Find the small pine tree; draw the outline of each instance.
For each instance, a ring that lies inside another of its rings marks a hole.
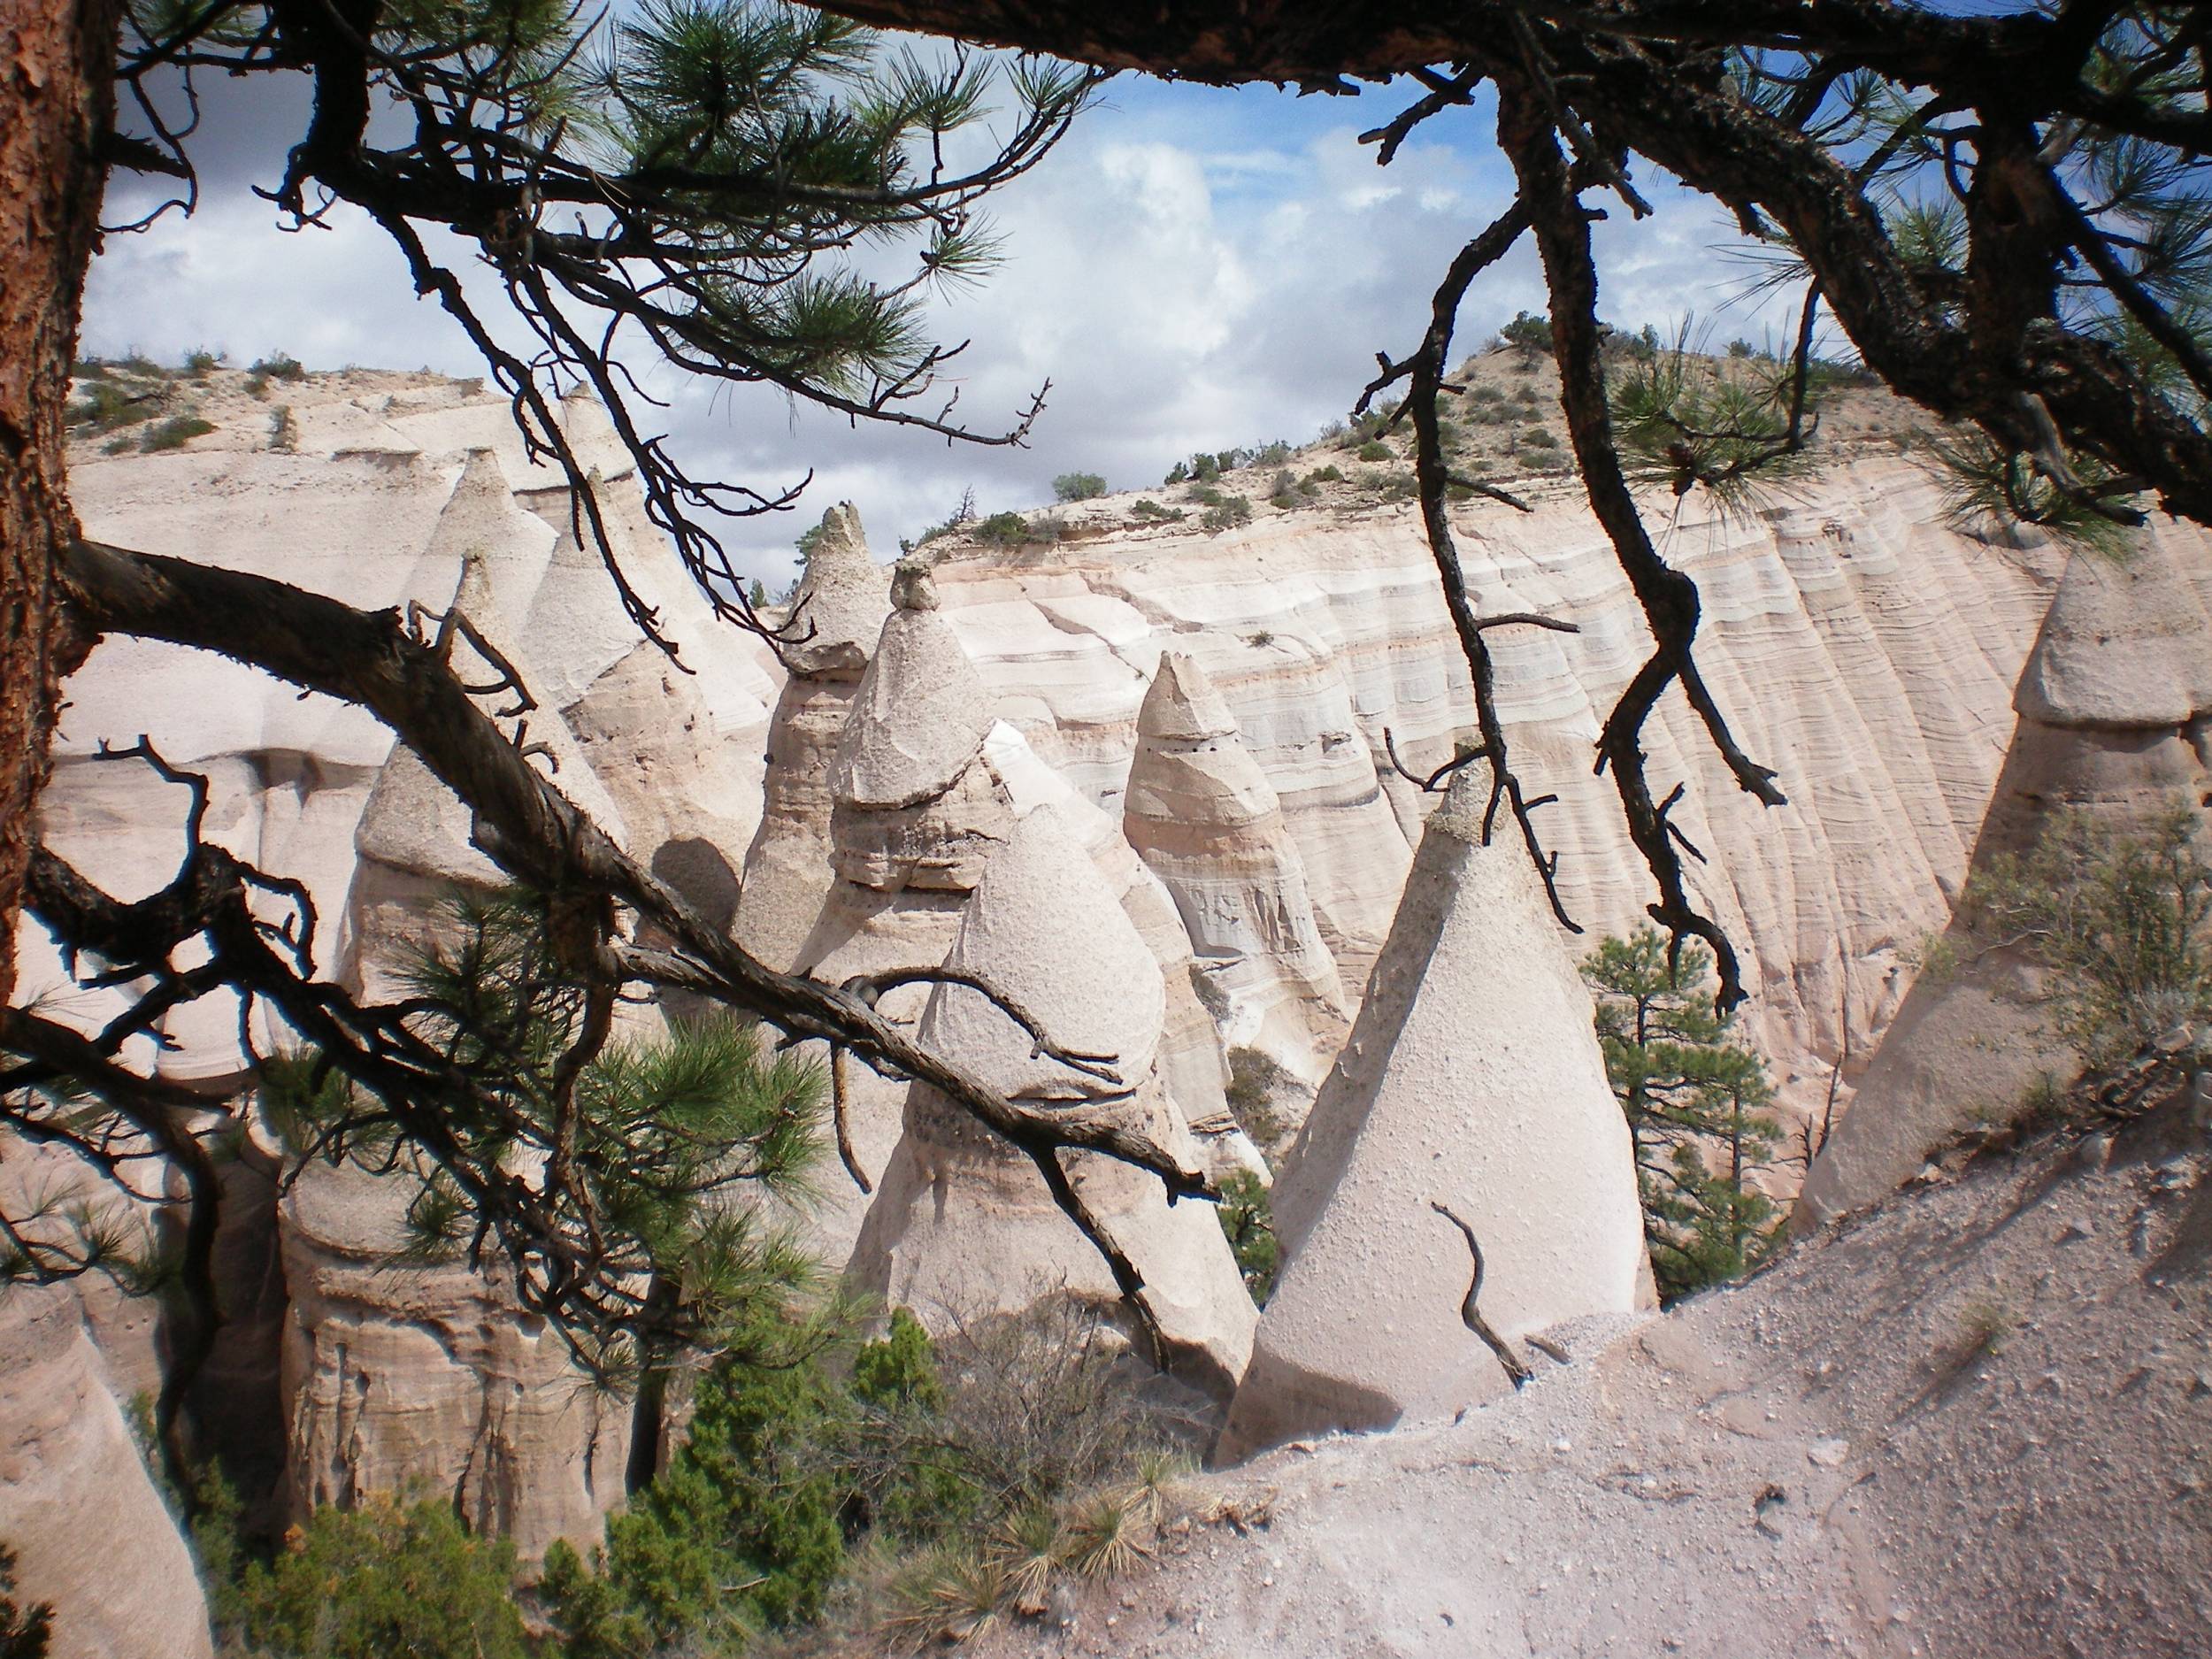
[[[1780,1219],[1775,1204],[1747,1180],[1779,1141],[1780,1125],[1765,1110],[1773,1096],[1761,1058],[1731,1041],[1734,1018],[1714,1013],[1709,983],[1710,959],[1702,946],[1686,942],[1675,953],[1655,930],[1644,926],[1625,941],[1609,937],[1585,963],[1582,972],[1596,995],[1596,1026],[1610,1082],[1628,1121],[1653,1271],[1663,1299],[1669,1302],[1739,1275],[1761,1257]]]
[[[16,1555],[13,1550],[0,1544],[0,1659],[46,1659],[51,1635],[51,1607],[43,1603],[19,1605],[14,1599]]]
[[[1102,497],[1108,493],[1105,479],[1098,474],[1084,472],[1071,472],[1056,476],[1053,484],[1056,499],[1063,504]]]

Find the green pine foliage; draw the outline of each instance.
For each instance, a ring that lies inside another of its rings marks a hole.
[[[1250,1295],[1257,1306],[1264,1307],[1273,1289],[1279,1267],[1279,1243],[1271,1224],[1271,1204],[1269,1190],[1251,1171],[1240,1170],[1223,1179],[1221,1200],[1216,1213]]]
[[[1058,503],[1068,503],[1097,498],[1108,494],[1106,480],[1102,475],[1086,472],[1071,472],[1059,475],[1053,480],[1054,494]]]
[[[253,1652],[308,1659],[529,1659],[532,1649],[512,1594],[515,1563],[511,1543],[469,1535],[448,1502],[427,1497],[407,1502],[374,1495],[353,1509],[320,1509],[303,1527],[295,1528],[270,1561],[250,1561],[228,1580],[216,1576],[211,1601],[222,1635]]]
[[[1612,1087],[1628,1121],[1652,1266],[1663,1300],[1668,1302],[1739,1276],[1763,1257],[1780,1224],[1778,1210],[1748,1179],[1778,1146],[1781,1126],[1766,1110],[1773,1095],[1760,1057],[1732,1041],[1733,1017],[1713,1012],[1709,955],[1693,941],[1671,953],[1667,941],[1647,926],[1627,939],[1609,938],[1586,960],[1582,970],[1596,997],[1596,1029]]]

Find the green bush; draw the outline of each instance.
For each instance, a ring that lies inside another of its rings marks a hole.
[[[47,1603],[19,1604],[14,1598],[16,1552],[0,1544],[0,1659],[45,1659],[51,1639],[52,1607]]]
[[[1183,510],[1168,508],[1149,498],[1143,498],[1135,503],[1131,510],[1133,517],[1141,521],[1163,523],[1179,522],[1187,516]]]
[[[2212,864],[2197,810],[2178,797],[2170,810],[2133,833],[2114,828],[2079,808],[2055,812],[2027,855],[1997,858],[1970,884],[1962,910],[1967,919],[1987,937],[2015,940],[2045,969],[2053,1030],[2093,1067],[2121,1062],[2173,1028],[2212,1019]]]
[[[196,380],[203,380],[223,362],[223,353],[202,348],[191,350],[185,355],[182,365],[186,377]]]
[[[1553,347],[1552,328],[1548,317],[1538,317],[1524,310],[1500,330],[1499,340],[1504,345],[1518,349],[1525,362],[1532,362],[1537,355],[1550,352]]]
[[[1248,524],[1253,516],[1253,509],[1248,498],[1240,495],[1226,497],[1207,509],[1199,520],[1202,527],[1210,533],[1217,533]]]
[[[250,366],[249,374],[283,382],[297,382],[304,378],[306,372],[301,362],[280,351],[268,357],[257,360]]]
[[[1056,499],[1063,503],[1078,502],[1101,497],[1108,493],[1106,481],[1101,475],[1084,472],[1071,472],[1056,476],[1053,485]]]
[[[1261,466],[1280,466],[1290,459],[1294,452],[1293,448],[1286,441],[1276,440],[1262,447],[1252,456],[1250,465]]]
[[[1325,465],[1309,473],[1303,482],[1314,486],[1343,481],[1343,474],[1338,467],[1333,464]]]
[[[1355,458],[1362,462],[1370,463],[1387,462],[1395,459],[1395,452],[1386,444],[1379,440],[1370,439],[1362,442],[1355,452]]]
[[[234,1580],[217,1580],[211,1600],[216,1620],[227,1636],[243,1639],[253,1649],[318,1659],[526,1659],[531,1650],[511,1594],[515,1555],[511,1543],[470,1536],[447,1502],[428,1498],[405,1504],[376,1495],[352,1510],[319,1509],[304,1527],[296,1528],[270,1563],[250,1562]]]
[[[1006,548],[1021,547],[1037,539],[1028,520],[1016,511],[1001,511],[989,516],[975,525],[969,534],[985,544]]]
[[[141,390],[134,390],[104,376],[87,384],[84,396],[67,408],[66,418],[73,426],[88,426],[96,433],[106,433],[146,419],[155,396]]]
[[[297,449],[298,428],[290,405],[283,405],[273,411],[269,424],[269,448],[274,451],[290,454]]]
[[[1225,1092],[1227,1107],[1240,1128],[1263,1152],[1271,1151],[1288,1127],[1274,1104],[1279,1093],[1295,1085],[1295,1079],[1264,1051],[1248,1046],[1237,1046],[1228,1051],[1231,1077]]]
[[[1518,441],[1522,447],[1541,450],[1557,449],[1560,446],[1559,439],[1548,428],[1539,426],[1531,426],[1520,433]]]
[[[1269,1191],[1252,1171],[1239,1170],[1221,1180],[1222,1198],[1216,1213],[1254,1303],[1263,1308],[1271,1295],[1279,1267],[1279,1244],[1271,1225],[1271,1204]]]
[[[196,416],[179,415],[161,421],[149,427],[142,437],[139,447],[144,453],[155,453],[184,448],[191,440],[215,431],[214,424]]]

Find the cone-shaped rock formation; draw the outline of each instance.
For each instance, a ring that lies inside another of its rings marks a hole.
[[[2212,626],[2199,595],[2163,544],[2147,535],[2125,563],[2083,551],[2071,559],[2014,695],[2018,725],[1970,865],[1969,884],[1996,858],[2027,852],[2058,808],[2079,807],[2125,833],[2182,801],[2201,806],[2207,802],[2206,735],[2212,722]],[[2045,1031],[2034,965],[2018,942],[1985,936],[1968,911],[1954,918],[1943,937],[1952,970],[1916,980],[1860,1082],[1855,1099],[1809,1169],[1793,1221],[1803,1229],[1879,1200],[1914,1176],[1945,1140],[1976,1123],[2009,1120],[2041,1073],[2071,1076],[2080,1061]]]
[[[1165,1000],[1156,960],[1089,860],[1048,807],[1033,810],[992,861],[969,904],[947,964],[1013,1000],[1064,1050],[1113,1057],[1104,1078],[1037,1053],[1033,1037],[981,992],[946,984],[933,991],[918,1032],[923,1044],[955,1057],[1013,1101],[1041,1111],[1072,1110],[1125,1117],[1173,1150],[1188,1146],[1186,1127],[1156,1068]],[[1065,1293],[1110,1299],[1117,1294],[1105,1262],[1056,1205],[1031,1161],[926,1086],[914,1085],[908,1094],[904,1131],[855,1251],[850,1277],[895,1305],[910,1306],[926,1324],[1024,1307],[1045,1295]],[[1091,1154],[1066,1160],[1077,1189],[1146,1282],[1145,1301],[1176,1369],[1201,1386],[1224,1394],[1245,1368],[1256,1316],[1225,1239],[1207,1205],[1170,1203],[1154,1175]]]
[[[1275,1185],[1275,1219],[1286,1261],[1222,1441],[1222,1456],[1240,1455],[1301,1434],[1444,1417],[1508,1386],[1499,1363],[1460,1318],[1471,1274],[1461,1233],[1431,1204],[1442,1202],[1475,1230],[1486,1263],[1479,1308],[1491,1327],[1507,1340],[1573,1317],[1633,1309],[1645,1257],[1627,1128],[1607,1081],[1587,993],[1547,910],[1534,873],[1517,839],[1481,845],[1479,787],[1463,772],[1427,824],[1399,911],[1354,1029]]]
[[[842,503],[826,512],[791,607],[784,657],[790,672],[771,720],[761,822],[745,857],[736,915],[737,936],[769,965],[785,972],[794,967],[834,881],[830,846],[832,804],[830,776],[859,687],[889,612],[889,572],[872,559],[856,508]]]
[[[1226,704],[1194,657],[1165,653],[1139,713],[1137,745],[1125,801],[1124,827],[1131,843],[1174,898],[1201,968],[1229,1000],[1228,1040],[1258,1047],[1297,1074],[1317,1076],[1342,1034],[1344,1002],[1335,964],[1317,927],[1302,857],[1286,826],[1275,791],[1244,746]]]

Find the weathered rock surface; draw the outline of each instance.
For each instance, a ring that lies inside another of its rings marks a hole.
[[[1484,787],[1463,772],[1427,824],[1400,911],[1353,1031],[1274,1186],[1274,1217],[1285,1260],[1219,1448],[1225,1460],[1313,1432],[1439,1420],[1509,1386],[1498,1361],[1461,1321],[1471,1261],[1458,1228],[1431,1207],[1441,1202],[1472,1228],[1482,1249],[1481,1315],[1506,1340],[1571,1318],[1632,1310],[1646,1265],[1630,1142],[1593,1032],[1591,1002],[1516,838],[1479,844]]]
[[[1647,731],[1654,782],[1687,787],[1677,821],[1715,861],[1691,870],[1692,888],[1743,947],[1755,982],[1746,1031],[1775,1060],[1786,1101],[1818,1109],[1847,1017],[1855,1066],[1874,1052],[1870,1033],[1895,1009],[1902,949],[1947,920],[2011,733],[2009,698],[2063,564],[2055,549],[1984,542],[1948,528],[1937,481],[1916,461],[1869,457],[1832,466],[1763,517],[1724,518],[1695,497],[1651,503],[1669,557],[1699,580],[1704,602],[1698,660],[1748,752],[1779,769],[1790,805],[1766,810],[1735,788],[1688,711],[1670,697]],[[1360,995],[1367,964],[1343,937],[1362,933],[1370,958],[1386,929],[1425,803],[1384,757],[1385,728],[1415,772],[1441,764],[1472,729],[1467,674],[1441,606],[1417,516],[1410,508],[1263,510],[1250,526],[1217,535],[1133,522],[1126,496],[1083,504],[1085,538],[1064,542],[1049,563],[963,552],[935,568],[949,616],[1010,720],[1079,788],[1118,817],[1137,743],[1136,716],[1162,650],[1191,650],[1223,695],[1305,861],[1313,905],[1349,997]],[[1569,909],[1594,936],[1632,930],[1650,894],[1609,780],[1591,775],[1591,747],[1603,715],[1648,651],[1647,636],[1607,544],[1572,486],[1537,484],[1529,516],[1479,501],[1453,509],[1469,582],[1484,611],[1540,611],[1579,624],[1576,635],[1517,628],[1493,634],[1502,710],[1532,791],[1561,796],[1541,817]],[[1399,835],[1376,822],[1378,778]]]
[[[50,1603],[53,1609],[52,1659],[198,1659],[211,1653],[206,1607],[191,1555],[149,1475],[122,1411],[115,1381],[88,1328],[76,1287],[18,1285],[0,1294],[0,1542],[18,1553],[16,1598],[20,1604]]]
[[[1173,897],[1202,972],[1229,1002],[1226,1041],[1257,1047],[1294,1073],[1317,1079],[1341,1041],[1347,1010],[1335,962],[1322,941],[1309,895],[1303,861],[1284,823],[1276,793],[1244,746],[1225,703],[1194,657],[1165,652],[1138,714],[1138,743],[1124,801],[1124,826],[1130,842]]]
[[[1111,1057],[1102,1076],[1035,1052],[1035,1037],[976,988],[946,983],[932,992],[918,1033],[924,1042],[957,1057],[1010,1100],[1034,1111],[1101,1114],[1139,1126],[1171,1151],[1188,1147],[1184,1123],[1155,1065],[1166,1000],[1156,960],[1107,885],[1048,806],[1027,816],[990,864],[969,903],[946,964],[1012,1000],[1064,1051]],[[892,1304],[910,1307],[926,1325],[1017,1309],[1058,1293],[1113,1300],[1117,1291],[1103,1260],[1056,1205],[1032,1162],[925,1084],[909,1090],[903,1132],[856,1248],[849,1277]],[[1156,1177],[1094,1154],[1068,1155],[1071,1180],[1102,1228],[1145,1279],[1144,1300],[1173,1364],[1200,1386],[1224,1395],[1245,1369],[1256,1314],[1210,1207],[1188,1202],[1171,1206]]]
[[[856,509],[842,503],[826,513],[784,625],[793,640],[783,648],[789,672],[769,725],[760,825],[745,859],[736,911],[738,938],[772,968],[794,968],[836,878],[831,862],[832,773],[855,697],[889,612],[888,574],[869,554]]]
[[[2074,556],[2018,685],[2015,737],[1974,851],[1974,869],[2028,851],[2057,810],[2072,806],[2124,833],[2176,807],[2212,806],[2204,737],[2212,716],[2212,620],[2169,543],[2147,535],[2125,564],[2086,551]],[[1942,936],[1946,972],[1924,976],[1911,987],[1863,1077],[1855,1100],[1812,1164],[1799,1199],[1794,1225],[1809,1228],[1879,1199],[1916,1174],[1939,1144],[1978,1122],[2001,1124],[2017,1115],[2039,1075],[2067,1080],[2081,1063],[2045,1025],[2039,972],[2024,946],[1963,916],[1954,918]]]
[[[457,1264],[395,1266],[392,1257],[405,1246],[403,1184],[319,1165],[306,1171],[284,1202],[283,1243],[290,1302],[283,1344],[284,1394],[290,1402],[288,1474],[296,1514],[379,1493],[402,1495],[417,1489],[450,1499],[471,1526],[512,1537],[522,1556],[534,1560],[556,1538],[595,1542],[604,1514],[621,1502],[631,1423],[626,1402],[594,1390],[572,1365],[559,1335],[518,1308],[499,1281]]]

